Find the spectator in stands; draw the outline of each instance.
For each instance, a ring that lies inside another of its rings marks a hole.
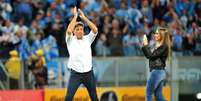
[[[40,10],[46,10],[46,4],[44,2],[46,1],[36,0],[28,0],[27,3],[31,6],[32,12],[32,21],[35,17],[36,19],[36,16]]]
[[[66,19],[71,19],[71,18],[73,14],[73,10],[74,6],[73,5],[68,8],[70,9],[67,9],[67,13],[68,12],[66,15]]]
[[[33,42],[31,46],[31,53],[34,54],[35,54],[35,53],[38,49],[42,49],[43,47],[41,41],[44,37],[44,32],[42,30],[38,30],[34,36],[34,38]]]
[[[145,21],[149,23],[151,23],[153,20],[153,16],[152,9],[149,4],[148,0],[142,0],[142,5],[141,12]]]
[[[124,21],[128,18],[128,16],[127,7],[125,2],[122,2],[121,4],[121,8],[116,10],[115,17],[121,21],[119,22]]]
[[[198,34],[197,32],[195,35],[195,44],[196,46],[195,45],[194,55],[199,55],[200,57],[201,53],[201,31],[200,29]]]
[[[108,41],[107,37],[105,33],[101,33],[100,36],[100,37],[97,42],[95,47],[96,55],[99,56],[109,56],[111,53],[107,43],[108,43]]]
[[[194,11],[194,7],[195,5],[193,1],[190,2],[189,0],[177,0],[176,3],[175,10],[178,15],[178,16],[182,16],[182,12],[185,10],[187,12],[187,16],[191,17],[192,15],[193,17]]]
[[[183,47],[184,52],[183,50],[183,56],[192,56],[193,54],[193,52],[195,48],[195,42],[194,35],[188,34],[183,37],[183,44],[182,42],[183,46],[182,44]]]
[[[196,0],[194,10],[196,15],[194,16],[198,17],[201,16],[201,0]]]
[[[29,42],[30,45],[32,45],[32,44],[35,39],[35,34],[42,29],[39,28],[39,26],[36,20],[32,20],[32,21],[27,33],[27,38]]]
[[[195,40],[195,36],[197,32],[198,34],[198,28],[195,22],[193,22],[190,24],[188,25],[192,27],[187,27],[185,31],[185,33],[183,39],[183,47],[184,51],[183,49],[183,55],[186,56],[192,56],[195,48],[196,43]]]
[[[189,35],[193,35],[194,39],[192,40],[196,40],[195,41],[194,45],[195,43],[194,55],[201,55],[201,28],[199,28],[199,26],[194,22],[193,21],[192,25],[193,26],[188,29],[188,33],[192,33]]]
[[[54,20],[55,19],[51,17],[51,10],[48,9],[45,13],[47,14],[44,16],[44,18],[45,24],[49,24],[53,22]]]
[[[41,42],[44,53],[45,59],[48,61],[53,58],[57,58],[59,55],[58,49],[57,45],[56,40],[52,35],[48,35],[50,36],[45,37]]]
[[[153,9],[153,16],[155,19],[159,19],[159,20],[163,19],[164,16],[168,10],[169,2],[168,1],[170,0],[153,0],[152,3],[152,5],[151,5]]]
[[[118,19],[114,18],[113,20],[112,18],[112,24],[111,28],[114,29],[115,29],[119,30],[120,26],[120,21]]]
[[[16,9],[15,13],[17,18],[25,17],[24,18],[25,20],[25,24],[28,25],[29,25],[32,19],[32,15],[33,11],[29,2],[27,1],[19,1],[18,0],[17,5],[14,6],[16,7],[15,11]]]
[[[187,12],[186,10],[183,10],[179,19],[180,19],[181,23],[181,27],[186,28],[187,26],[188,21],[189,23],[188,19]]]
[[[108,42],[109,40],[109,47],[111,50],[111,56],[123,56],[123,52],[122,37],[121,32],[118,30],[120,29],[116,29],[114,28],[113,27],[112,32],[109,37]]]
[[[123,48],[124,56],[136,56],[136,48],[135,45],[136,47],[135,43],[136,45],[135,40],[135,36],[134,38],[135,34],[134,32],[132,32],[128,33],[128,34],[124,36],[122,42],[123,40]]]
[[[19,41],[16,37],[14,33],[14,29],[15,27],[14,23],[13,23],[9,20],[4,20],[0,29],[1,30],[0,43],[1,51],[0,49],[1,57],[2,58],[8,58],[9,56],[9,51],[10,51],[16,48],[16,43],[17,45]]]
[[[183,46],[182,47],[183,39],[184,30],[182,30],[182,29],[179,22],[177,18],[176,19],[176,20],[171,22],[170,25],[171,34],[172,38],[172,44],[173,56],[182,56]]]
[[[5,22],[5,26],[3,26],[1,30],[2,30],[3,35],[5,38],[5,40],[7,43],[16,44],[20,41],[16,38],[15,32],[16,32],[15,28],[15,24],[11,21],[10,20],[6,20]]]
[[[10,53],[10,57],[5,64],[5,66],[8,72],[10,80],[10,89],[18,89],[19,87],[19,80],[21,72],[21,62],[19,57],[18,56],[18,52],[15,50],[13,50],[8,53]]]
[[[6,0],[0,0],[0,17],[1,15],[4,19],[8,20],[11,19],[11,13],[13,10],[12,5],[11,7],[10,3],[6,2]]]
[[[103,22],[102,20],[100,21],[104,23],[101,23],[102,25],[101,24],[102,28],[102,32],[106,34],[107,35],[108,35],[110,30],[112,26],[111,22],[112,24],[112,17],[108,15],[105,15],[103,18]],[[116,25],[116,24],[113,24],[113,26]],[[117,25],[118,25],[119,24],[117,24]]]
[[[173,48],[173,55],[176,56],[182,56],[183,46],[182,44],[183,40],[183,34],[182,36],[183,33],[181,29],[179,28],[175,28],[177,29],[174,29],[172,34]]]
[[[59,11],[61,15],[61,18],[64,18],[66,13],[67,13],[67,7],[65,3],[63,2],[66,0],[55,0],[56,4],[57,11]]]
[[[44,50],[40,49],[36,51],[36,57],[35,57],[31,59],[30,60],[28,64],[28,68],[31,70],[33,75],[34,75],[35,83],[34,87],[37,89],[41,89],[45,87],[45,84],[46,86],[48,82],[47,75],[47,71],[45,59],[43,55],[44,55],[43,51]]]
[[[18,32],[16,31],[21,30],[22,34],[22,35],[25,39],[27,36],[28,27],[25,25],[24,18],[23,17],[19,19],[17,23],[16,23],[14,28],[14,32]]]
[[[17,50],[19,51],[19,55],[20,59],[24,61],[25,60],[27,60],[30,54],[30,48],[27,38],[23,36],[23,29],[17,29],[19,30],[15,33],[16,37],[16,39],[17,37],[19,41],[17,45],[16,46]]]
[[[129,31],[130,31],[135,28],[139,23],[140,25],[140,20],[143,16],[140,10],[138,9],[137,5],[137,1],[136,0],[132,0],[132,3],[130,9],[129,7],[127,11],[128,13],[128,18],[126,22],[129,24]]]
[[[0,30],[1,30],[3,34],[10,34],[14,32],[15,25],[14,24],[11,20],[5,20],[5,21],[1,29]]]
[[[143,45],[143,36],[146,35],[143,29],[137,29],[136,32],[135,41],[136,45],[135,43],[136,51],[136,55],[138,56],[142,56],[143,54],[141,50],[141,48]]]
[[[87,7],[86,8],[87,12],[92,11],[96,12],[100,12],[100,11],[102,7],[102,1],[104,0],[94,0],[94,2],[92,3],[88,3]]]
[[[115,8],[116,9],[120,9],[121,4],[121,0],[111,0]]]
[[[52,2],[50,5],[49,9],[51,13],[51,17],[54,18],[55,18],[57,11],[56,6],[56,2]]]
[[[67,8],[70,8],[72,6],[76,6],[80,4],[78,3],[82,0],[76,0],[66,1],[67,0],[64,1],[67,6]],[[84,1],[85,0],[83,0],[83,1]]]
[[[43,10],[39,10],[37,13],[36,18],[33,20],[37,21],[38,25],[38,27],[44,29],[46,27],[46,23],[44,19],[44,15],[45,15]]]

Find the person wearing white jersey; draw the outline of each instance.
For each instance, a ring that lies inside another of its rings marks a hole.
[[[68,26],[66,33],[66,38],[67,48],[69,53],[69,57],[68,68],[70,68],[71,72],[69,83],[66,96],[65,99],[65,101],[72,101],[75,94],[80,84],[84,84],[86,87],[89,93],[90,97],[92,101],[98,101],[96,89],[96,83],[92,67],[92,56],[91,45],[95,38],[96,38],[98,31],[98,30],[95,24],[92,23],[84,14],[81,10],[74,7],[73,14],[74,15],[71,21]],[[91,30],[89,34],[85,35],[84,34],[84,25],[81,21],[77,22],[78,14],[78,10],[79,12],[79,17],[86,23],[87,23]]]

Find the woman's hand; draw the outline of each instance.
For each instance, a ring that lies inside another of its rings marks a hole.
[[[147,36],[145,34],[143,37],[143,44],[144,46],[148,45],[148,43]]]

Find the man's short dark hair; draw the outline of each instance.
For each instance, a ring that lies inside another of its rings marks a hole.
[[[78,23],[77,21],[75,27],[80,26],[84,27],[84,26],[83,22],[79,21]]]

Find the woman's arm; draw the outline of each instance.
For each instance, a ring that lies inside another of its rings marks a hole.
[[[143,45],[142,50],[147,58],[150,59],[156,59],[162,56],[167,53],[168,49],[168,47],[164,45],[161,46],[156,50],[152,53],[149,48],[148,46],[144,46]]]
[[[142,50],[144,54],[146,57],[146,58],[151,59],[155,59],[160,57],[165,54],[166,54],[167,50],[168,52],[168,47],[165,45],[160,46],[158,49],[153,52],[151,52],[150,48],[148,46],[148,41],[146,35],[144,35],[143,40],[143,45]]]

